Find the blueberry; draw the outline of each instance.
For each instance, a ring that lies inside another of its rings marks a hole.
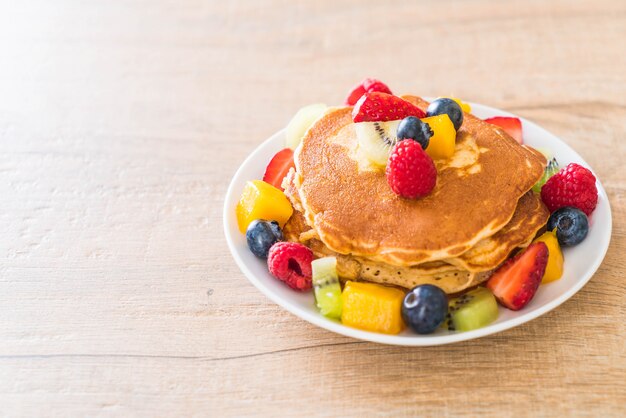
[[[451,99],[447,98],[439,98],[430,103],[427,109],[427,116],[429,117],[443,114],[447,114],[452,122],[454,126],[455,130],[457,130],[461,127],[463,120],[463,112],[461,108],[458,103]]]
[[[444,321],[448,312],[448,300],[445,292],[436,286],[428,284],[415,286],[405,297],[402,306],[402,316],[405,323],[412,329],[419,334],[426,334],[434,332]]]
[[[433,136],[433,132],[428,124],[413,116],[410,116],[403,119],[398,126],[397,135],[398,139],[412,139],[419,143],[424,150],[428,147],[430,138]]]
[[[589,230],[588,219],[584,212],[574,207],[562,207],[551,214],[548,221],[547,226],[548,230],[553,231],[556,227],[556,234],[559,244],[563,246],[572,246],[576,245],[585,239]]]
[[[255,220],[249,224],[246,233],[246,239],[250,251],[258,257],[263,258],[267,258],[271,246],[277,242],[283,240],[283,234],[277,221]]]

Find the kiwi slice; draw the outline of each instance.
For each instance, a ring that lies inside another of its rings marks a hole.
[[[400,120],[384,122],[362,122],[354,124],[359,145],[368,159],[375,165],[381,167],[385,167],[391,151],[394,145],[398,142],[397,131]]]
[[[318,307],[322,315],[331,318],[339,319],[341,317],[342,309],[341,287],[338,278],[336,266],[337,262],[335,257],[325,257],[317,259],[312,262],[312,280],[317,307]]]
[[[548,180],[551,177],[559,171],[559,165],[556,158],[551,158],[548,162],[545,169],[544,173],[542,177],[532,188],[533,192],[540,193],[542,187]]]
[[[493,294],[487,288],[479,287],[451,300],[449,306],[448,316],[444,324],[447,329],[453,331],[468,331],[483,327],[495,321],[498,316],[498,304]]]

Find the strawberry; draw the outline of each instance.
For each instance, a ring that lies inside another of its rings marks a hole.
[[[282,181],[292,167],[295,167],[293,156],[293,150],[286,148],[277,153],[271,160],[266,169],[263,179],[266,182],[284,191],[282,187]]]
[[[522,126],[521,119],[514,117],[509,117],[499,116],[490,118],[483,120],[486,122],[500,127],[508,134],[520,144],[523,144]]]
[[[527,249],[510,259],[497,270],[493,274],[487,282],[486,286],[491,290],[498,301],[504,306],[512,310],[518,310],[527,305],[534,296],[542,280],[548,261],[549,250],[544,242],[537,242],[530,245]]]
[[[392,93],[388,86],[379,80],[371,78],[366,78],[358,85],[352,90],[346,99],[345,103],[350,106],[354,106],[361,97],[366,93],[377,92],[381,92],[385,93],[392,94]]]
[[[395,145],[391,152],[386,169],[387,180],[390,187],[395,193],[402,197],[409,199],[414,199],[428,195],[435,186],[437,175],[436,168],[432,160],[426,153],[418,142],[411,139],[407,139],[401,141]]]
[[[412,104],[396,96],[390,94],[378,92],[372,92],[364,95],[359,99],[354,108],[352,114],[354,122],[382,122],[394,120],[400,120],[410,116],[414,116],[418,118],[422,118],[426,116],[425,112]]]

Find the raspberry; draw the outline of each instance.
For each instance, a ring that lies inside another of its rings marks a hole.
[[[392,150],[386,170],[388,184],[395,193],[406,198],[413,199],[424,196],[430,193],[435,186],[437,174],[435,166],[432,160],[425,152],[419,143],[411,139],[407,139],[396,144]]]
[[[550,178],[543,186],[541,190],[541,198],[551,213],[562,207],[568,206],[572,206],[581,210],[588,216],[592,213],[597,204],[598,196],[596,185],[596,178],[589,170],[575,163],[571,163]]]
[[[380,122],[403,119],[408,116],[414,116],[418,118],[423,118],[426,116],[425,112],[411,103],[391,94],[379,92],[365,93],[358,101],[354,107],[352,113],[354,123],[363,122],[371,122],[378,121]]]
[[[366,78],[358,85],[352,90],[346,99],[345,102],[347,105],[354,106],[359,99],[366,93],[375,92],[381,92],[385,93],[392,94],[392,93],[388,86],[379,80],[371,78]]]
[[[278,242],[270,248],[267,262],[270,273],[293,289],[300,291],[305,291],[311,289],[312,285],[312,269],[313,253],[309,248],[299,243],[287,242]]]

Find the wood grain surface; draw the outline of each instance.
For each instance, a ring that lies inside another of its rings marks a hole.
[[[595,416],[626,416],[626,260],[626,2],[622,1],[314,1],[201,1],[197,0],[105,1],[0,1],[0,395],[0,416],[329,416]],[[606,259],[589,284],[561,307],[523,326],[479,340],[431,348],[390,347],[353,340],[317,328],[280,309],[252,286],[239,271],[225,244],[221,213],[226,187],[239,164],[260,142],[285,125],[297,108],[310,102],[340,103],[351,86],[367,75],[384,79],[395,91],[430,96],[450,94],[517,113],[549,129],[577,150],[596,170],[608,193],[614,217],[613,237]]]

